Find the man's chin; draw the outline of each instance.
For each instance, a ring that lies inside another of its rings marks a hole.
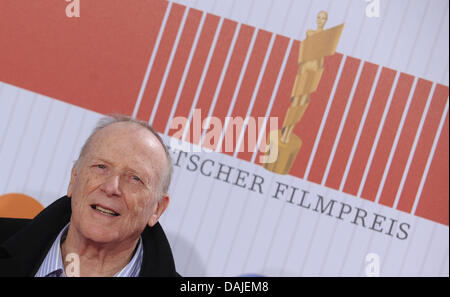
[[[103,244],[105,244],[113,242],[117,240],[118,236],[118,235],[115,230],[112,230],[106,226],[98,225],[89,225],[91,226],[86,226],[83,231],[83,236],[87,239],[96,243]]]

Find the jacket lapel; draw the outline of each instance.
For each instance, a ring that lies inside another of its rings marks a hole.
[[[149,277],[160,276],[169,277],[178,276],[176,271],[173,257],[169,243],[160,224],[158,223],[151,227],[147,226],[142,234],[144,250],[143,263],[141,269],[140,276],[145,276]]]

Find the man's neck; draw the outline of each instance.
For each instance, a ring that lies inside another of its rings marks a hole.
[[[61,253],[65,269],[70,262],[66,262],[67,255],[74,254],[78,256],[79,262],[79,270],[80,276],[113,276],[127,265],[134,254],[139,238],[133,242],[118,244],[100,244],[84,238],[77,233],[78,232],[69,226],[66,239],[62,238],[61,242]]]

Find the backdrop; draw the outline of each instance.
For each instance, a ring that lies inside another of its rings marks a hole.
[[[71,168],[83,143],[101,116],[113,112],[127,114],[152,123],[171,149],[175,171],[170,191],[171,202],[161,221],[172,246],[178,271],[185,276],[234,276],[248,274],[275,276],[449,276],[449,124],[448,120],[449,72],[449,3],[445,0],[342,0],[209,0],[185,1],[143,0],[124,1],[2,0],[0,7],[0,215],[33,217],[38,211],[66,193]],[[271,119],[277,119],[279,129],[291,102],[290,98],[298,68],[299,46],[308,29],[316,29],[316,14],[323,9],[329,13],[325,29],[345,23],[335,54],[325,57],[323,74],[316,92],[311,94],[309,105],[293,132],[303,141],[289,174],[278,174],[264,169],[260,159]],[[232,149],[227,149],[225,135],[227,120],[242,118],[244,124],[231,131]],[[220,126],[219,143],[206,141],[209,132],[200,128],[210,121]],[[169,125],[180,118],[186,126]]]

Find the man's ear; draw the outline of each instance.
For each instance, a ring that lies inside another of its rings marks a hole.
[[[148,223],[149,226],[152,227],[156,224],[159,219],[159,218],[164,212],[166,210],[169,203],[170,199],[168,195],[164,196],[158,201],[154,212],[151,216]]]
[[[72,197],[73,189],[73,185],[77,176],[77,171],[76,166],[77,168],[77,164],[76,162],[72,168],[71,172],[71,176],[67,191],[67,195],[68,197]]]

